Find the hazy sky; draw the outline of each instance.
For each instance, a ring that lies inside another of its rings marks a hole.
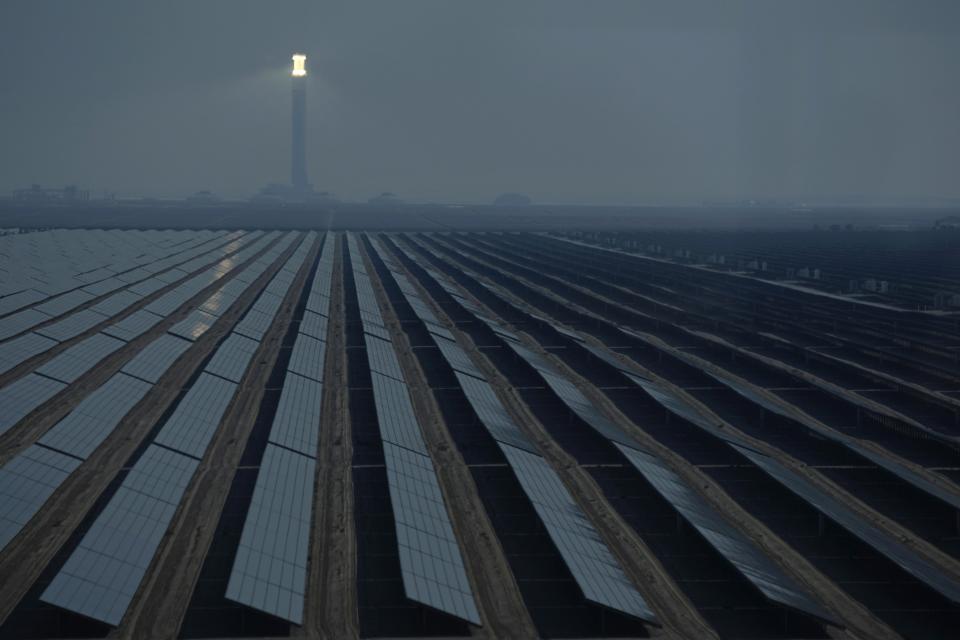
[[[380,0],[161,0],[1,0],[0,5],[0,191],[37,182],[54,185],[70,183],[127,194],[181,196],[202,188],[229,196],[247,196],[268,182],[289,181],[289,56],[296,49],[309,54],[308,169],[314,187],[356,200],[386,189],[416,200],[483,202],[504,191],[523,191],[539,201],[621,203],[776,195],[960,196],[960,0],[582,0]]]

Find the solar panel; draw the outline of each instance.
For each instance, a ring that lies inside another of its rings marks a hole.
[[[144,348],[123,367],[122,371],[127,374],[155,384],[160,378],[179,357],[192,346],[192,343],[169,334],[163,334]]]
[[[93,327],[107,320],[107,316],[96,312],[91,309],[85,309],[44,327],[37,328],[35,332],[62,342],[77,336],[87,331]]]
[[[226,598],[297,624],[302,624],[315,474],[315,462],[312,458],[267,444],[226,592]]]
[[[391,336],[388,330],[383,325],[373,322],[364,322],[364,331],[365,333],[389,342],[391,340]]]
[[[899,542],[886,532],[861,518],[838,500],[802,476],[789,469],[777,461],[754,450],[731,442],[731,446],[786,488],[915,578],[955,603],[960,602],[960,584],[949,575]]]
[[[384,453],[405,593],[410,599],[477,624],[481,622],[438,482],[432,460],[428,454],[394,347],[386,330],[369,279],[363,274],[358,296],[365,332],[366,352],[370,367],[374,398]],[[358,250],[351,235],[355,270],[364,271]],[[377,339],[376,334],[384,335],[385,339]]]
[[[162,320],[161,317],[144,309],[140,309],[121,320],[104,328],[101,332],[128,342],[133,340],[145,333]]]
[[[50,316],[41,312],[31,308],[22,310],[0,319],[0,340],[4,340],[50,319]]]
[[[466,397],[481,423],[495,440],[535,453],[538,451],[516,424],[487,382],[461,373],[456,373],[457,378]]]
[[[939,499],[954,508],[960,510],[960,499],[953,493],[945,490],[904,465],[889,459],[883,455],[857,442],[848,440],[844,442],[847,447],[882,468],[924,492]]]
[[[375,404],[382,441],[393,443],[423,454],[428,454],[410,398],[408,386],[404,382],[376,373],[371,373]]]
[[[603,415],[583,393],[570,381],[548,371],[541,371],[540,375],[555,394],[567,407],[583,421],[609,440],[629,446],[636,446],[636,440],[620,427]]]
[[[149,311],[165,317],[170,315],[196,295],[209,284],[206,278],[201,274],[177,286],[173,289],[165,293],[145,307]]]
[[[251,308],[240,322],[234,328],[234,333],[241,334],[258,341],[261,340],[270,327],[276,314],[276,307],[270,312],[265,312],[255,308]]]
[[[217,375],[231,381],[239,383],[247,368],[253,355],[259,346],[258,342],[237,334],[230,334],[220,345],[214,355],[205,367],[206,372]]]
[[[128,288],[128,290],[145,297],[150,295],[168,286],[165,282],[155,277],[150,278],[134,284]]]
[[[378,307],[370,306],[368,305],[375,305],[376,303],[375,299],[367,299],[359,298],[360,302],[369,306],[360,306],[360,316],[362,321],[365,325],[371,323],[383,327],[385,324],[379,309]]]
[[[627,373],[633,373],[633,369],[628,366],[623,362],[616,358],[611,351],[606,348],[597,346],[583,341],[580,346],[592,354],[612,367]]]
[[[485,377],[462,348],[456,343],[449,340],[437,340],[435,343],[448,363],[454,370],[475,377],[484,381]]]
[[[81,464],[79,460],[36,445],[31,445],[0,468],[0,551],[8,544],[40,509],[60,484]]]
[[[57,345],[56,341],[34,333],[28,333],[0,345],[0,374],[7,372],[34,356],[46,351]]]
[[[128,284],[149,278],[152,272],[145,268],[140,267],[135,269],[118,274],[116,278],[121,281]]]
[[[198,309],[213,316],[220,317],[235,301],[238,295],[231,292],[238,286],[245,288],[244,283],[240,283],[233,279],[232,281],[212,294]],[[230,289],[226,287],[232,284],[236,285]]]
[[[35,306],[34,308],[50,316],[58,316],[68,312],[81,305],[95,298],[93,294],[78,289],[66,293],[41,304]]]
[[[222,315],[237,298],[249,287],[249,283],[243,281],[235,277],[228,282],[217,289],[207,300],[201,308],[214,315]],[[255,269],[255,267],[246,267],[247,270],[251,269]],[[222,304],[217,302],[225,298]]]
[[[328,318],[315,313],[305,311],[302,317],[299,327],[299,333],[307,335],[322,340],[326,340],[328,325]]]
[[[109,277],[115,273],[111,270],[106,268],[99,268],[94,270],[88,271],[74,276],[75,279],[85,283],[91,283]]]
[[[113,316],[142,300],[143,296],[129,291],[120,291],[93,305],[89,308],[97,312],[107,316]]]
[[[304,334],[299,334],[292,349],[287,371],[295,373],[320,382],[323,381],[325,358],[325,342]]]
[[[188,276],[190,273],[203,265],[191,268],[189,263],[182,265],[185,269],[175,268],[165,271],[157,273],[154,277],[158,280],[163,282],[166,284],[171,284]]]
[[[119,624],[142,581],[198,464],[194,459],[151,444],[144,452],[64,565],[41,596],[43,601],[114,626]]]
[[[85,460],[106,438],[110,434],[125,415],[152,389],[150,384],[122,373],[117,373],[82,401],[67,415],[41,437],[39,443],[50,448]]]
[[[851,438],[824,427],[814,421],[788,411],[778,403],[759,392],[750,385],[742,383],[718,372],[703,370],[707,375],[752,402],[771,412],[784,417],[793,422],[797,422],[819,435],[843,446],[903,480],[918,489],[940,500],[956,509],[960,509],[960,498],[951,492],[947,491],[906,466],[866,447]]]
[[[833,617],[807,594],[806,590],[765,555],[757,545],[738,530],[727,523],[721,514],[679,476],[654,457],[630,447],[618,445],[620,450],[632,464],[647,480],[703,537],[713,548],[731,563],[738,572],[770,600],[807,613],[823,620],[835,622]]]
[[[425,322],[425,325],[429,333],[433,336],[438,337],[450,342],[455,342],[456,339],[452,332],[444,326],[433,322]]]
[[[211,328],[218,318],[199,309],[195,309],[188,316],[167,331],[172,334],[194,341],[199,338],[207,331]]]
[[[44,364],[35,371],[40,374],[67,383],[73,382],[95,366],[102,360],[126,344],[122,341],[101,333],[97,333],[72,346]]]
[[[111,277],[86,286],[82,288],[82,291],[89,293],[97,297],[101,296],[126,286],[125,282],[116,277]]]
[[[365,337],[366,351],[370,369],[373,372],[379,373],[397,380],[403,381],[404,377],[392,343],[388,340],[384,340],[367,334]]]
[[[743,442],[741,438],[730,432],[721,428],[713,423],[672,391],[651,381],[631,374],[627,374],[628,378],[643,389],[650,397],[670,412],[721,439],[730,442]]]
[[[329,314],[329,309],[331,300],[329,296],[315,291],[309,294],[305,308],[310,311],[326,316]],[[329,285],[324,291],[329,291]]]
[[[323,391],[322,385],[318,382],[289,372],[285,379],[283,388],[269,436],[269,441],[312,457],[316,456],[318,443]]]
[[[236,390],[237,384],[206,373],[201,373],[192,386],[183,397],[155,439],[156,443],[197,458],[202,458]]]
[[[624,573],[616,559],[549,464],[541,457],[502,443],[501,447],[525,493],[532,503],[553,542],[587,600],[644,620],[655,621],[656,617],[643,598]]]
[[[475,314],[477,318],[483,322],[494,332],[507,341],[519,343],[520,339],[518,335],[512,331],[511,331],[492,318],[488,318],[481,314]]]
[[[33,289],[27,289],[22,291],[9,295],[3,297],[0,301],[0,315],[8,314],[18,309],[47,298],[46,294]]]
[[[480,619],[457,540],[452,527],[432,461],[429,456],[418,454],[406,448],[385,442],[384,449],[389,488],[394,514],[404,588],[408,598],[479,625]]]

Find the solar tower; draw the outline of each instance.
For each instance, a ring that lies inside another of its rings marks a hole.
[[[309,190],[306,168],[305,146],[306,128],[306,76],[305,61],[307,57],[303,54],[294,54],[292,58],[293,64],[291,75],[292,87],[292,113],[291,164],[291,184],[295,192],[303,193]]]

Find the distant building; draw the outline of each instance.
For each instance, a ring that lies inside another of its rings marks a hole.
[[[368,200],[369,204],[384,206],[398,206],[405,203],[395,194],[391,192],[382,192],[382,193]]]
[[[186,202],[192,204],[212,204],[219,203],[221,199],[210,191],[206,190],[201,190],[186,198]]]
[[[960,229],[960,216],[954,215],[936,220],[933,226],[938,229]]]
[[[493,206],[528,206],[532,204],[531,198],[526,195],[519,193],[504,193],[497,197],[493,202]]]
[[[49,203],[54,203],[61,202],[65,203],[84,202],[89,201],[90,197],[90,190],[83,190],[74,185],[70,185],[66,186],[61,189],[51,188],[45,188],[38,184],[33,184],[30,188],[15,190],[13,193],[14,200],[23,201]]]
[[[255,204],[274,203],[313,203],[330,204],[339,202],[338,198],[332,193],[325,191],[316,192],[309,188],[302,190],[294,186],[280,183],[271,183],[261,189],[250,201]]]

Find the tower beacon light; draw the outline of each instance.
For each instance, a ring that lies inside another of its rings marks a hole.
[[[306,56],[303,54],[293,54],[292,59],[293,63],[292,76],[297,77],[301,77],[306,76],[306,71],[305,66]]]

